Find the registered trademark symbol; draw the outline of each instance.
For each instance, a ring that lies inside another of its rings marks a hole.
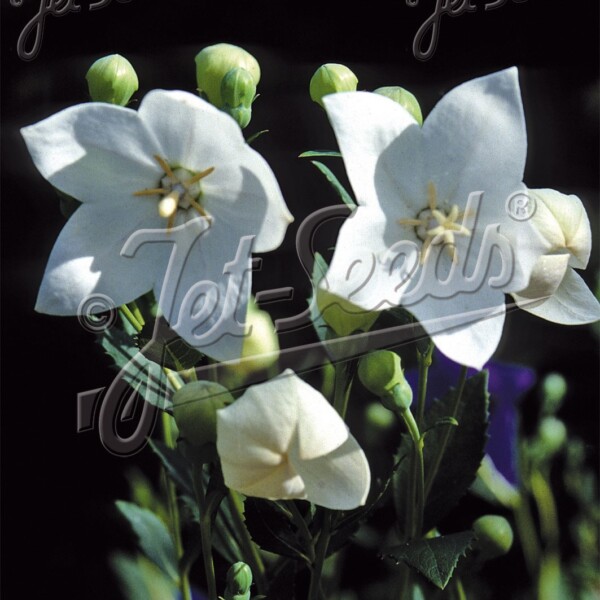
[[[517,221],[524,221],[530,219],[535,213],[537,206],[535,199],[524,192],[517,192],[508,197],[506,203],[506,211],[511,218]]]

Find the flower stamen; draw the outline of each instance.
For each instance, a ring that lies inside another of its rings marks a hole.
[[[462,235],[467,237],[471,236],[471,231],[464,225],[456,221],[467,216],[456,204],[451,206],[447,214],[442,208],[438,208],[437,191],[434,182],[429,182],[427,186],[427,208],[422,209],[415,218],[405,218],[396,220],[399,225],[413,227],[416,235],[423,243],[421,250],[420,263],[424,264],[428,257],[432,245],[442,244],[454,264],[458,262],[456,249],[455,236]]]
[[[153,156],[164,172],[164,176],[160,180],[160,187],[142,189],[133,193],[135,197],[148,196],[161,196],[157,206],[160,217],[167,219],[167,232],[174,227],[178,209],[186,210],[192,208],[211,223],[212,218],[199,201],[202,195],[202,191],[199,182],[215,171],[215,167],[211,167],[196,173],[181,167],[173,167],[162,157],[158,155]]]

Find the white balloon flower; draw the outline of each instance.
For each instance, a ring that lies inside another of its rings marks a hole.
[[[572,325],[591,323],[600,319],[600,305],[581,277],[573,269],[585,269],[589,261],[592,240],[589,219],[581,201],[576,195],[566,195],[551,189],[531,189],[528,193],[535,202],[535,211],[532,217],[532,222],[551,246],[547,254],[539,258],[534,268],[527,288],[511,295],[519,306],[530,313],[556,323]]]
[[[249,387],[241,397],[229,406],[217,411],[217,450],[221,461],[225,485],[246,495],[270,499],[305,499],[327,508],[349,510],[364,504],[370,488],[370,469],[364,453],[342,419],[328,401],[317,391],[289,369],[277,377],[264,383]]]
[[[174,329],[189,343],[218,360],[239,358],[243,342],[243,326],[250,290],[251,252],[265,252],[279,247],[291,218],[276,180],[266,161],[246,144],[238,125],[227,115],[188,92],[156,90],[145,95],[138,110],[96,102],[75,105],[21,131],[37,169],[54,187],[82,202],[62,230],[51,253],[38,295],[36,311],[59,315],[77,315],[88,298],[98,294],[109,297],[118,307],[153,289],[163,313]]]
[[[421,126],[400,104],[378,94],[362,92],[337,93],[323,98],[359,206],[342,226],[329,269],[321,287],[369,312],[402,305],[414,314],[441,352],[456,362],[480,369],[489,360],[499,344],[505,316],[505,294],[525,288],[538,258],[550,248],[521,209],[526,189],[522,181],[527,149],[526,131],[516,67],[462,84],[443,97]]]

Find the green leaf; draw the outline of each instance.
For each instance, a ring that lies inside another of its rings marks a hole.
[[[441,401],[436,401],[426,414],[423,430],[427,432],[424,442],[424,457],[425,477],[432,470],[448,428],[452,428],[445,452],[425,503],[423,531],[427,531],[433,527],[457,505],[475,479],[479,467],[483,459],[487,438],[489,395],[487,391],[487,372],[483,371],[466,380],[456,414],[457,426],[452,421],[452,414],[457,390],[451,389]],[[401,528],[407,508],[407,491],[410,479],[410,460],[403,460],[394,477],[394,501]],[[404,433],[397,456],[399,460],[410,455],[413,445],[411,438]],[[439,424],[445,420],[451,421],[446,425]]]
[[[131,557],[121,553],[115,553],[109,558],[112,568],[120,582],[120,587],[126,600],[148,600],[152,598],[160,598],[166,600],[174,599],[178,596],[177,584],[170,579],[166,577],[154,563],[142,555]]]
[[[138,538],[138,544],[146,556],[151,560],[169,577],[174,581],[178,581],[178,565],[176,549],[166,526],[153,512],[126,501],[116,501],[116,505],[123,516],[127,519]]]
[[[339,151],[319,150],[314,150],[312,151],[306,151],[300,154],[299,158],[328,157],[336,157],[341,158],[342,156]]]
[[[275,502],[247,497],[245,501],[245,517],[248,530],[253,540],[264,550],[283,556],[298,558],[303,552],[302,545],[298,539],[289,520]]]
[[[161,367],[144,356],[135,344],[132,336],[117,328],[113,327],[102,334],[100,342],[104,350],[113,360],[118,369],[123,372],[123,379],[149,403],[162,409],[168,408],[171,404],[169,397],[174,391],[167,379]]]
[[[402,561],[411,567],[417,570],[436,586],[443,590],[450,580],[460,558],[465,555],[475,537],[472,530],[428,539],[416,540],[405,544],[392,547],[385,552],[386,557],[392,559],[398,564]]]
[[[311,161],[326,178],[340,197],[340,198],[346,205],[352,209],[355,209],[357,205],[350,195],[339,181],[332,171],[324,164],[318,161]]]
[[[168,475],[178,487],[182,493],[194,497],[194,492],[192,469],[192,465],[181,452],[176,449],[169,448],[166,444],[158,440],[149,439],[150,446],[162,463]]]
[[[247,144],[250,145],[260,137],[264,134],[270,132],[268,131],[270,130],[266,129],[265,130],[261,130],[251,135],[246,141]]]

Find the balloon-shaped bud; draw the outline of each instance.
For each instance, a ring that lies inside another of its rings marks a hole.
[[[124,106],[128,103],[139,85],[137,74],[129,61],[119,54],[112,54],[99,59],[92,64],[86,75],[90,97],[94,101]]]
[[[538,437],[540,445],[540,450],[546,460],[558,452],[559,452],[566,442],[567,438],[567,430],[565,424],[560,420],[552,416],[549,416],[542,419],[539,425],[538,432]]]
[[[396,353],[386,350],[379,350],[365,356],[359,361],[358,375],[361,382],[367,389],[380,398],[384,406],[392,411],[405,410],[411,405],[413,396],[411,387],[406,380],[401,365],[400,357]]]
[[[245,563],[240,561],[232,565],[228,571],[226,576],[227,584],[224,595],[224,600],[250,600],[250,589],[253,581],[252,572],[249,566]]]
[[[274,324],[269,313],[259,308],[251,297],[248,307],[245,324],[247,329],[247,334],[244,338],[240,360],[223,365],[222,369],[226,384],[233,389],[242,383],[253,373],[267,369],[276,363],[279,357],[280,350],[278,338]]]
[[[208,381],[195,381],[187,384],[174,393],[173,400],[173,414],[181,437],[194,446],[202,446],[216,441],[216,414],[218,410],[232,403],[233,398],[227,389],[217,383]]]
[[[329,94],[347,91],[356,91],[358,83],[357,77],[349,68],[344,65],[335,63],[329,63],[323,65],[316,70],[311,79],[309,88],[311,99],[323,107],[323,103],[322,98]]]
[[[221,110],[228,113],[237,121],[241,128],[245,128],[249,124],[252,114],[252,103],[256,95],[256,85],[250,72],[240,67],[229,70],[222,81],[221,88],[221,95],[223,103]]]
[[[407,90],[399,86],[385,86],[374,90],[374,93],[387,97],[399,104],[407,110],[420,126],[423,124],[423,118],[421,108],[415,96]]]
[[[478,543],[480,552],[479,556],[481,560],[488,560],[502,556],[508,553],[512,546],[514,537],[512,528],[509,522],[504,517],[496,515],[486,515],[477,519],[473,524],[473,529],[478,539]]]
[[[255,95],[256,87],[260,80],[260,68],[258,62],[249,52],[235,45],[224,43],[219,43],[205,48],[198,53],[195,58],[197,83],[199,91],[205,96],[208,101],[219,109],[223,109],[225,102],[222,95],[224,80],[230,71],[237,69],[241,69],[247,72],[254,85],[252,99]],[[244,97],[248,96],[248,83],[239,86],[237,93],[244,87]],[[231,89],[235,89],[234,80],[226,85],[228,94],[232,94]],[[230,75],[233,80],[241,75]]]
[[[558,373],[549,373],[544,379],[542,384],[543,394],[543,406],[545,414],[554,414],[560,408],[567,391],[567,383],[564,377]]]

